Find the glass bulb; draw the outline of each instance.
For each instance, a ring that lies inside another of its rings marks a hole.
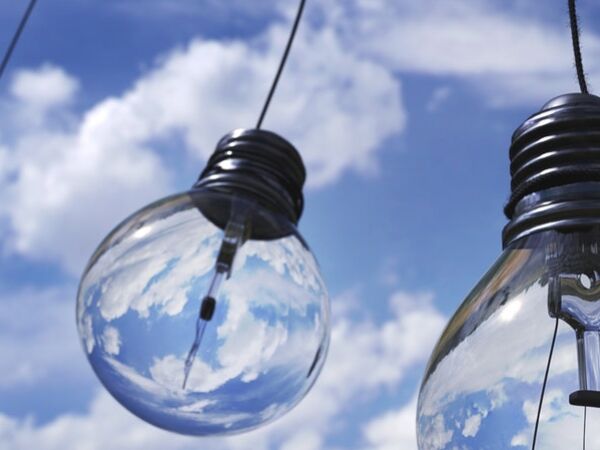
[[[518,240],[509,246],[456,312],[443,333],[431,357],[420,392],[418,407],[418,441],[420,450],[463,449],[531,449],[541,391],[557,317],[559,317],[558,331],[539,423],[536,446],[541,449],[582,448],[584,408],[571,404],[569,395],[582,389],[581,374],[589,374],[587,389],[600,390],[597,376],[600,363],[597,343],[600,320],[600,256],[598,252],[600,241],[600,228],[593,231],[577,233],[542,232]],[[600,445],[600,430],[588,426],[587,443]],[[587,408],[588,420],[594,415],[598,418],[598,411]],[[581,343],[584,335],[589,337],[585,349]],[[589,363],[587,368],[579,362],[582,358]]]
[[[510,150],[511,195],[504,209],[509,222],[503,230],[504,252],[455,313],[439,340],[429,361],[420,390],[417,409],[417,442],[420,450],[545,449],[600,448],[600,431],[592,424],[600,420],[600,168],[595,157],[600,151],[600,97],[587,94],[566,94],[552,99],[513,132]]]
[[[167,430],[194,435],[231,434],[254,428],[284,414],[304,397],[315,381],[322,367],[329,342],[329,306],[327,293],[315,259],[293,224],[285,218],[245,199],[201,189],[196,189],[155,202],[129,217],[105,238],[92,257],[81,280],[77,305],[78,330],[90,363],[107,390],[125,407],[144,420]],[[211,211],[230,211],[226,226],[217,226]]]

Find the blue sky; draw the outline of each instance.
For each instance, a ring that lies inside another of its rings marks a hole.
[[[312,393],[291,414],[263,429],[233,438],[199,441],[157,430],[130,415],[104,392],[85,359],[75,328],[75,298],[78,279],[86,260],[102,237],[125,216],[156,198],[190,187],[218,139],[233,128],[254,126],[297,5],[290,1],[146,0],[57,0],[39,3],[0,87],[0,382],[0,447],[15,449],[186,449],[190,448],[311,450],[360,449],[415,449],[414,426],[415,397],[424,364],[446,320],[499,253],[503,205],[508,195],[508,144],[513,129],[551,97],[578,89],[571,60],[565,1],[545,2],[542,11],[534,0],[444,2],[440,0],[362,0],[308,2],[307,13],[264,126],[291,140],[302,153],[309,172],[305,212],[299,227],[318,258],[331,295],[333,315],[332,345],[327,365]],[[600,4],[581,2],[584,57],[592,89],[600,78]],[[25,0],[0,4],[0,46],[5,46],[26,4]]]

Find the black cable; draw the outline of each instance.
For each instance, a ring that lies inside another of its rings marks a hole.
[[[533,450],[535,449],[539,423],[542,406],[547,382],[553,353],[554,348],[558,330],[559,320],[560,319],[556,318],[556,322],[548,359],[539,402],[533,438],[532,449]]]
[[[25,12],[13,37],[5,53],[0,66],[0,79],[1,79],[7,65],[17,44],[19,39],[36,4],[37,0],[31,0]]]
[[[575,63],[579,85],[582,93],[588,94],[588,89],[585,77],[585,73],[583,67],[582,57],[580,43],[580,32],[578,23],[578,19],[576,11],[576,0],[568,0],[569,8],[570,24],[575,62]]]
[[[584,411],[583,428],[583,450],[585,450],[586,446],[586,429],[587,411],[587,407],[584,407]]]
[[[256,128],[260,129],[275,90],[289,54],[303,11],[305,3],[305,0],[300,0],[298,9],[294,23],[292,27],[290,35],[276,74],[267,97],[258,121]]]

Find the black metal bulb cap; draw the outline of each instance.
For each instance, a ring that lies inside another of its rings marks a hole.
[[[193,187],[192,193],[210,191],[234,198],[241,198],[257,204],[268,210],[286,218],[296,226],[303,212],[304,202],[302,190],[306,177],[306,171],[300,155],[293,145],[275,133],[260,129],[237,129],[226,135],[219,141],[214,152]],[[207,217],[221,228],[225,227],[229,219],[231,208],[224,208],[207,203],[198,206]],[[280,237],[281,232],[275,232],[275,227],[261,221],[253,225],[252,238],[269,239]]]
[[[539,112],[531,116],[514,132],[510,149],[511,195],[503,211],[510,221],[503,230],[503,246],[534,232],[552,229],[568,230],[600,225],[600,97],[587,94],[567,94],[555,98],[545,104]]]

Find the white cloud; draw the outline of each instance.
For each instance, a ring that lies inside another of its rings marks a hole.
[[[558,450],[568,448],[577,448],[581,446],[583,426],[583,408],[571,406],[567,401],[568,393],[562,389],[550,388],[545,395],[540,417],[536,447],[552,450]],[[521,431],[512,438],[511,445],[516,446],[530,447],[533,434],[533,428],[536,421],[538,406],[538,399],[524,400],[522,407],[529,426]],[[595,433],[592,425],[600,419],[600,414],[596,408],[587,408],[587,420],[588,430],[586,443],[589,448],[597,448],[600,444],[600,435]]]
[[[419,445],[421,450],[440,450],[445,449],[447,444],[451,442],[454,434],[454,430],[450,429],[442,414],[437,414],[431,421],[425,430],[421,430]]]
[[[105,99],[79,115],[71,108],[80,83],[62,69],[47,64],[38,69],[17,72],[9,90],[11,95],[0,126],[0,158],[4,166],[0,178],[0,216],[10,224],[11,249],[34,258],[61,262],[71,273],[79,273],[85,259],[110,227],[147,202],[172,191],[172,175],[156,152],[157,140],[181,135],[186,151],[201,164],[222,134],[237,126],[253,126],[288,32],[286,24],[279,23],[248,42],[197,40],[162,57],[152,69],[137,79],[125,93]],[[290,139],[301,150],[309,170],[309,184],[314,187],[330,184],[350,169],[370,174],[377,170],[376,151],[387,137],[404,130],[405,120],[399,83],[393,72],[410,72],[462,79],[483,92],[490,103],[499,106],[543,101],[559,93],[575,89],[567,30],[554,23],[533,20],[512,10],[502,11],[486,2],[471,0],[459,4],[432,0],[422,2],[356,1],[339,4],[311,5],[265,125]],[[600,38],[588,30],[583,37],[589,74],[599,73],[595,55],[600,54]],[[432,100],[445,96],[441,90]]]
[[[133,309],[140,317],[148,318],[152,307],[160,308],[160,312],[172,316],[179,314],[187,302],[191,281],[196,277],[206,276],[213,268],[215,263],[215,255],[220,243],[220,230],[205,219],[188,203],[188,208],[164,218],[155,216],[147,227],[151,227],[150,242],[145,242],[137,236],[139,230],[130,234],[127,239],[122,239],[100,256],[82,281],[81,289],[82,293],[80,313],[84,312],[84,302],[89,302],[94,290],[101,287],[102,293],[98,305],[102,318],[107,321],[115,320]],[[162,272],[168,270],[168,276],[159,277]]]
[[[15,99],[24,104],[44,110],[53,107],[61,106],[73,100],[76,93],[79,87],[78,81],[68,74],[61,68],[46,64],[36,71],[26,70],[20,70],[15,74],[10,87],[10,90]]]
[[[253,314],[247,312],[234,329],[223,337],[225,343],[218,349],[219,367],[214,368],[200,360],[195,361],[189,376],[188,389],[195,392],[208,393],[215,390],[231,380],[239,377],[242,382],[249,382],[255,380],[259,375],[261,371],[265,371],[285,356],[297,364],[306,361],[307,353],[304,347],[299,346],[300,342],[285,345],[288,338],[287,331],[281,323],[270,327],[266,322],[255,318]],[[184,373],[184,358],[178,358],[174,355],[169,355],[155,360],[150,370],[153,379],[159,384],[171,389],[182,385]],[[304,341],[311,350],[315,345],[315,337],[308,333],[303,333]],[[291,355],[279,355],[273,359],[273,354],[281,347],[296,354],[296,359]]]
[[[115,328],[111,326],[105,326],[102,337],[102,341],[104,345],[104,349],[107,354],[114,355],[118,355],[120,352],[121,341],[119,331]]]
[[[4,242],[14,250],[38,259],[59,261],[74,273],[80,273],[84,262],[100,239],[117,220],[124,217],[150,199],[166,192],[167,176],[158,158],[133,139],[131,126],[124,120],[119,127],[107,123],[109,117],[115,117],[119,108],[114,101],[108,100],[84,114],[78,124],[56,120],[57,114],[53,110],[31,120],[42,120],[43,126],[28,128],[30,116],[20,118],[22,127],[14,126],[10,131],[17,134],[4,144],[12,171],[0,188],[0,215],[10,222],[13,239]],[[37,80],[43,85],[55,83],[56,72],[44,68],[27,73],[27,77]],[[24,110],[38,106],[37,100],[24,97],[12,98],[14,106]]]
[[[514,315],[507,321],[508,316],[504,314],[506,306],[496,311],[480,326],[442,359],[424,385],[421,406],[423,414],[430,416],[434,415],[459,396],[487,390],[496,399],[505,378],[531,383],[540,379],[544,373],[548,347],[554,325],[552,320],[542,321],[546,317],[545,308],[547,297],[547,289],[539,285],[533,285],[524,292],[511,299],[507,305],[510,311],[518,308],[512,305],[520,303],[518,315]],[[565,345],[556,345],[557,362],[553,367],[553,377],[576,369],[576,361],[572,356],[571,342]],[[567,334],[571,336],[572,331],[564,323],[560,330],[559,335]],[[493,349],[503,348],[501,350],[511,358],[498,358]],[[538,327],[527,327],[538,314],[540,318]]]
[[[540,422],[547,422],[551,417],[557,413],[557,405],[566,404],[564,394],[561,390],[556,389],[546,392],[544,398],[545,408],[542,408],[540,415]],[[533,400],[525,400],[523,404],[523,412],[529,424],[534,424],[536,420],[539,403],[537,398]]]
[[[93,324],[92,320],[90,316],[86,316],[81,318],[79,329],[80,334],[82,338],[85,348],[88,354],[92,353],[96,344],[94,333]]]
[[[323,444],[321,436],[313,431],[298,431],[282,445],[281,450],[319,450],[323,448],[322,446]]]
[[[179,450],[197,448],[198,441],[175,436],[143,424],[137,419],[123,409],[111,398],[106,393],[96,396],[87,415],[66,414],[45,425],[37,427],[30,420],[16,421],[5,416],[0,419],[0,441],[5,448],[10,448],[14,450],[22,450],[34,448],[48,450],[99,450],[109,449],[120,450],[149,449],[163,449],[167,448]]]
[[[25,388],[50,377],[57,376],[65,379],[87,373],[85,357],[80,345],[74,321],[74,289],[64,288],[56,288],[45,291],[27,289],[15,292],[1,292],[0,300],[0,388],[4,389]]]
[[[79,115],[68,105],[76,90],[77,82],[60,68],[44,66],[36,70],[21,71],[13,81],[9,109],[29,110],[42,106],[45,113],[52,106],[52,114],[30,113],[3,122],[7,128],[0,125],[0,146],[7,149],[1,153],[12,168],[12,176],[0,178],[0,215],[10,222],[12,235],[11,249],[35,258],[59,262],[73,273],[79,273],[86,258],[110,228],[139,207],[172,191],[171,174],[159,156],[157,140],[180,136],[189,155],[197,160],[199,170],[221,136],[235,127],[254,126],[288,32],[277,24],[250,42],[193,40],[187,47],[176,49],[164,56],[125,93],[106,99]],[[316,187],[332,183],[349,169],[371,174],[377,167],[376,151],[386,138],[403,130],[405,118],[401,103],[400,85],[387,68],[358,56],[344,47],[332,29],[305,29],[299,38],[264,125],[292,141],[301,152],[308,169],[310,185]],[[31,85],[42,86],[44,95],[38,95]]]
[[[464,426],[462,432],[463,436],[468,437],[472,437],[476,436],[479,430],[482,420],[486,415],[483,413],[478,413],[468,417],[465,421]]]
[[[386,322],[376,325],[366,318],[356,321],[349,317],[351,309],[339,311],[334,316],[331,345],[328,358],[320,378],[310,394],[292,412],[270,427],[258,433],[272,433],[280,439],[290,439],[290,429],[316,433],[324,438],[335,428],[345,427],[343,415],[347,408],[356,409],[361,403],[369,400],[384,389],[398,386],[411,368],[424,362],[445,323],[445,318],[433,307],[430,295],[398,292],[390,300],[392,315]],[[414,436],[415,418],[413,414],[410,426]],[[365,377],[365,367],[370,372]],[[343,302],[348,303],[351,299],[345,298]]]
[[[226,313],[211,325],[218,340],[205,355],[206,364],[199,359],[193,366],[188,385],[189,389],[205,393],[213,391],[235,378],[247,383],[255,380],[274,367],[284,369],[288,376],[295,372],[302,382],[306,382],[306,373],[318,349],[326,347],[325,325],[328,321],[328,298],[313,255],[296,237],[291,236],[267,243],[248,241],[240,250],[231,280],[223,284],[217,299]],[[187,310],[191,332],[197,317],[197,306],[190,294],[208,288],[221,238],[222,232],[200,215],[184,196],[162,205],[169,211],[178,211],[169,216],[159,213],[136,216],[115,233],[115,239],[105,246],[107,251],[98,255],[81,283],[78,313],[80,332],[91,353],[97,340],[108,355],[118,355],[122,346],[127,356],[133,349],[127,345],[140,341],[139,333],[131,335],[128,329],[133,318],[125,326],[112,322],[130,311],[135,312],[140,325],[145,328],[149,323],[181,314],[188,298],[192,299],[191,312]],[[147,387],[147,380],[140,384],[141,373],[150,374],[155,382],[167,389],[180,390],[183,380],[185,351],[192,345],[189,341],[142,367],[136,366],[127,371],[113,363],[121,358],[107,358],[122,376],[143,388]],[[253,308],[268,308],[273,315],[265,319]],[[170,325],[173,331],[179,330],[183,322],[176,318]],[[147,341],[164,337],[148,332]],[[94,326],[99,337],[95,338],[90,317],[94,315]],[[314,317],[306,311],[314,307],[318,313]],[[133,364],[131,359],[126,356],[119,362]],[[142,245],[140,239],[147,239],[149,245]],[[257,269],[257,261],[263,261]]]
[[[518,104],[539,104],[557,95],[578,90],[572,62],[573,58],[566,14],[562,22],[550,22],[541,12],[537,15],[511,4],[498,5],[480,0],[467,0],[460,2],[449,2],[441,0],[424,0],[418,2],[389,0],[355,1],[327,4],[329,22],[341,29],[345,44],[395,70],[444,77],[450,76],[465,81],[480,91],[491,104],[497,106],[512,106]],[[600,67],[597,62],[600,54],[600,37],[589,29],[585,29],[582,38],[586,67],[591,79],[600,74]],[[538,2],[520,2],[533,8]]]
[[[217,297],[221,312],[208,328],[215,335],[215,342],[201,348],[203,355],[193,365],[185,393],[181,389],[184,375],[184,359],[192,343],[192,334],[182,342],[165,331],[169,329],[176,334],[183,329],[192,332],[198,313],[197,297],[208,289],[222,232],[200,215],[187,196],[177,196],[161,204],[163,209],[151,213],[143,212],[122,225],[94,258],[94,262],[81,283],[78,313],[80,331],[90,351],[98,344],[103,353],[96,353],[96,370],[106,385],[116,385],[115,378],[130,385],[126,394],[116,389],[112,391],[122,402],[142,398],[150,413],[167,407],[175,422],[185,412],[185,419],[200,426],[220,422],[232,431],[243,425],[235,420],[248,422],[248,413],[235,400],[214,392],[230,381],[246,383],[258,380],[254,385],[236,390],[236,394],[250,402],[252,397],[269,390],[268,386],[276,385],[278,397],[272,400],[275,409],[263,408],[261,414],[268,420],[292,407],[308,389],[315,377],[306,374],[314,360],[319,373],[323,358],[315,360],[315,354],[324,355],[328,340],[325,327],[328,322],[328,299],[314,257],[294,235],[266,244],[249,241],[242,247],[231,280],[224,283]],[[152,346],[154,341],[173,344],[142,363],[131,357],[141,340]],[[197,392],[212,394],[219,404],[211,411],[193,413],[187,406],[197,401]],[[282,395],[278,382],[284,380],[291,388]],[[159,335],[149,325],[164,320]],[[107,362],[111,367],[110,376],[102,369]],[[128,312],[132,312],[127,321],[117,321]],[[133,332],[135,320],[142,331]],[[191,305],[183,312],[189,298]]]
[[[212,273],[221,242],[222,231],[201,216],[186,196],[178,196],[161,205],[162,209],[144,213],[133,218],[119,229],[118,237],[104,253],[97,255],[95,262],[86,273],[81,285],[80,312],[82,322],[85,307],[89,307],[95,290],[101,287],[102,295],[98,303],[102,319],[112,321],[132,310],[142,317],[147,319],[152,308],[160,307],[160,314],[176,315],[181,312],[188,300],[188,295],[194,284],[193,280]],[[315,257],[294,235],[274,241],[248,241],[238,250],[233,270],[235,283],[227,283],[224,289],[227,294],[236,298],[230,308],[241,308],[236,314],[241,317],[245,312],[249,294],[254,296],[253,302],[260,301],[279,308],[283,307],[303,311],[308,305],[307,292],[316,292],[325,295],[324,286]],[[259,258],[270,266],[270,270],[254,271],[250,274],[243,268],[249,257]],[[286,292],[288,303],[282,303],[276,292]],[[236,328],[236,322],[229,322],[229,328]],[[133,231],[142,221],[145,225]],[[172,214],[163,218],[166,211]],[[226,330],[219,330],[220,337]]]
[[[344,412],[349,408],[355,408],[376,397],[385,386],[398,386],[410,369],[423,364],[446,319],[432,306],[430,296],[398,293],[391,299],[392,314],[386,322],[378,325],[363,317],[357,321],[348,316],[349,310],[338,315],[333,328],[333,340],[328,362],[320,379],[309,396],[294,410],[275,423],[248,434],[221,440],[207,439],[200,441],[167,433],[147,425],[132,416],[104,393],[98,395],[92,403],[88,412],[80,415],[65,414],[42,426],[37,426],[30,420],[21,421],[0,415],[0,446],[17,450],[36,448],[42,450],[100,450],[164,449],[183,450],[195,448],[201,444],[213,450],[240,450],[244,449],[263,450],[274,448],[289,450],[299,449],[308,450],[324,448],[328,436],[349,425],[344,422]],[[368,443],[382,449],[391,449],[391,432],[378,438],[373,430],[391,428],[389,419],[385,425],[370,424],[364,433]],[[403,439],[411,446],[414,442],[414,419],[415,399],[401,409],[400,417],[406,428]],[[421,333],[414,325],[415,321],[426,331]],[[365,378],[364,370],[368,367],[371,375]]]
[[[528,446],[529,444],[529,430],[526,430],[512,437],[511,442],[511,446],[515,447],[520,446]]]
[[[464,0],[460,2],[450,2],[442,0],[349,0],[344,2],[328,1],[307,4],[304,26],[311,22],[325,21],[326,25],[338,31],[347,49],[395,70],[443,77],[450,76],[464,81],[484,94],[484,98],[492,105],[500,107],[528,104],[538,106],[553,96],[578,90],[572,62],[573,58],[566,9],[550,13],[541,9],[535,0],[492,2],[481,0]],[[586,25],[585,12],[594,13],[583,4],[582,42],[585,65],[591,80],[600,76],[600,36]],[[246,18],[253,18],[258,10],[263,17],[269,13],[285,13],[288,19],[295,12],[296,2],[288,1],[275,4],[256,0],[250,9],[244,2],[222,4],[220,9],[229,9]],[[199,13],[198,2],[193,8],[189,1],[181,1],[174,7],[171,2],[152,0],[146,13],[159,11],[163,14],[185,11]],[[205,12],[215,15],[215,20],[221,20],[227,12],[215,7],[215,0],[208,0],[202,4]]]
[[[444,420],[448,428],[440,428],[436,438],[442,438],[448,430],[474,439],[470,442],[482,444],[488,439],[487,435],[478,436],[480,428],[500,425],[514,434],[508,436],[512,446],[530,446],[539,400],[539,389],[545,373],[550,343],[553,335],[554,321],[547,318],[547,287],[533,284],[496,310],[486,315],[486,319],[452,348],[445,351],[423,386],[419,407],[421,432],[423,448],[438,448],[434,442],[425,442],[432,436],[439,420]],[[582,409],[568,405],[568,393],[577,387],[577,362],[574,331],[561,320],[540,420],[539,447],[548,449],[573,448],[580,430],[572,425],[581,419]],[[484,289],[471,300],[471,306],[487,296]],[[522,411],[514,405],[522,403]],[[494,414],[490,412],[504,407]],[[451,443],[457,445],[458,438]]]
[[[399,410],[388,412],[370,421],[364,428],[364,434],[371,450],[417,450],[417,444],[415,427],[416,407],[417,401],[415,397],[411,402]]]

